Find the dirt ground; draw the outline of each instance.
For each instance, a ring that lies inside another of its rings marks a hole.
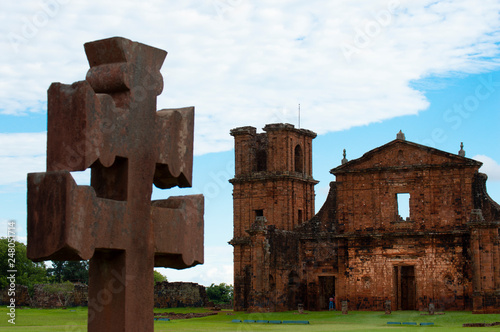
[[[180,319],[199,318],[204,317],[212,315],[217,315],[217,312],[196,313],[182,313],[167,312],[163,313],[155,313],[154,316],[155,318],[159,317],[173,319]]]

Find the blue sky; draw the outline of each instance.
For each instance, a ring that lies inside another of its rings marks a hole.
[[[182,194],[203,193],[206,198],[205,229],[205,265],[181,271],[160,269],[171,281],[182,280],[206,284],[225,282],[232,283],[232,247],[226,243],[232,238],[232,186],[226,181],[234,175],[233,139],[228,133],[231,128],[249,125],[261,129],[266,123],[285,122],[297,125],[297,107],[301,103],[301,126],[319,133],[313,144],[314,177],[321,182],[316,187],[316,210],[320,208],[326,197],[329,182],[335,180],[328,170],[339,165],[345,148],[349,160],[361,157],[363,153],[394,139],[401,129],[408,140],[457,154],[463,141],[466,156],[484,162],[481,171],[488,174],[488,190],[492,198],[500,202],[500,154],[498,125],[500,121],[500,1],[423,1],[384,0],[362,1],[299,1],[275,2],[236,0],[180,1],[119,1],[80,2],[65,0],[31,0],[1,4],[0,15],[0,88],[0,236],[6,236],[8,220],[17,220],[19,241],[26,240],[26,173],[45,171],[46,91],[51,82],[71,83],[84,79],[88,66],[83,49],[84,42],[115,36],[121,36],[169,51],[162,69],[164,89],[158,100],[158,109],[195,105],[196,111],[194,177],[192,189],[154,190],[154,200]],[[74,174],[79,184],[88,184],[88,174]]]

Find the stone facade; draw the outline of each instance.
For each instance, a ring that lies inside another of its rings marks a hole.
[[[236,176],[231,181],[234,186],[234,238],[230,243],[234,246],[235,310],[262,311],[296,310],[299,303],[309,310],[327,310],[329,296],[335,295],[337,309],[346,300],[350,310],[385,310],[386,301],[390,301],[392,310],[425,310],[432,302],[437,309],[456,310],[472,310],[477,313],[500,312],[500,275],[499,242],[500,208],[486,193],[486,176],[478,172],[482,163],[465,157],[463,150],[457,155],[406,141],[401,132],[397,139],[366,153],[359,159],[348,161],[344,159],[341,165],[330,171],[337,179],[330,184],[330,192],[324,205],[315,217],[307,207],[304,221],[296,219],[297,202],[314,208],[314,195],[311,162],[303,169],[293,169],[295,142],[289,138],[292,131],[297,138],[303,136],[301,156],[312,157],[311,143],[314,133],[280,124],[265,126],[266,134],[256,134],[254,127],[235,128],[230,132],[235,138]],[[274,140],[283,144],[281,149],[268,150],[267,168],[256,169],[255,165],[263,142],[270,142],[269,128],[273,129]],[[269,163],[269,159],[287,161],[289,168],[277,169]],[[409,214],[404,219],[402,205],[406,198]],[[284,190],[282,183],[290,184],[291,190]]]
[[[245,127],[233,129],[231,133],[235,138],[235,178],[229,181],[234,185],[233,195],[234,219],[234,236],[231,243],[234,247],[235,306],[238,310],[249,308],[258,311],[267,300],[269,293],[283,293],[285,289],[274,289],[281,286],[287,277],[270,271],[269,240],[266,236],[267,226],[264,216],[272,220],[275,227],[282,231],[291,231],[314,215],[314,186],[317,182],[312,177],[312,139],[317,135],[309,130],[297,129],[288,124],[266,125],[264,134],[257,134],[254,127]]]

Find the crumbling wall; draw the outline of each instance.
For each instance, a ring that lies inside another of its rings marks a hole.
[[[165,281],[155,283],[154,298],[155,307],[160,308],[192,307],[203,307],[208,305],[209,301],[204,286],[195,283],[181,282],[169,282]]]
[[[61,284],[38,284],[34,286],[34,291],[30,306],[40,308],[58,308],[63,307],[86,306],[88,302],[88,286],[80,283],[73,284],[69,283],[65,283]]]
[[[13,297],[15,298],[15,305],[18,306],[30,306],[31,302],[31,298],[28,292],[28,287],[23,285],[16,284],[15,289],[15,296],[10,296],[9,295],[9,286],[8,286],[4,289],[0,291],[1,296],[0,297],[0,305],[6,305],[10,304],[10,299]]]
[[[88,304],[88,286],[85,284],[80,283],[76,283],[75,286],[73,294],[73,305],[71,306],[87,306]]]
[[[276,311],[296,310],[299,303],[303,305],[305,295],[303,286],[300,275],[301,271],[296,267],[299,260],[298,252],[299,240],[299,234],[295,232],[279,230],[272,226],[268,226],[268,238],[270,250],[269,275],[269,279],[271,282],[269,294],[267,296],[271,305],[269,307]]]
[[[55,308],[81,306],[88,306],[88,286],[77,282],[70,291],[57,291],[53,284],[38,284],[34,286],[33,297],[29,295],[27,286],[20,285],[16,285],[16,306],[28,306],[38,308]],[[193,283],[175,282],[171,283],[167,282],[158,282],[155,286],[155,307],[168,307],[172,308],[177,307],[202,307],[210,305],[204,286]],[[8,295],[8,287],[0,291],[0,304],[5,305],[9,304],[10,298]]]
[[[15,302],[16,306],[27,306],[39,308],[56,308],[70,306],[87,306],[88,302],[88,286],[80,283],[75,283],[68,292],[55,291],[54,284],[40,284],[34,285],[33,292],[33,296],[30,296],[27,286],[21,285],[16,285],[15,294]],[[5,305],[9,303],[11,297],[8,294],[8,288],[0,290],[0,305]]]
[[[425,310],[431,302],[439,310],[471,310],[471,302],[469,296],[471,288],[471,280],[468,268],[469,261],[464,244],[463,236],[457,235],[430,236],[395,237],[389,236],[369,241],[366,237],[352,239],[349,244],[349,259],[346,271],[349,294],[345,295],[350,300],[352,310],[383,310],[385,301],[390,300],[392,304],[392,310]],[[398,284],[406,284],[406,289],[414,289],[414,294],[398,295]],[[411,270],[411,287],[408,280],[398,274],[405,268]],[[412,297],[410,308],[405,306],[402,297]]]

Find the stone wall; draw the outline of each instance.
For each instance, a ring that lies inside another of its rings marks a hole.
[[[31,302],[31,298],[28,292],[28,287],[23,285],[16,284],[15,293],[15,301],[16,299],[15,305],[18,306],[30,306]],[[8,293],[9,289],[9,285],[8,287],[0,291],[1,296],[0,297],[0,305],[6,305],[10,304],[11,295],[10,297]]]
[[[88,299],[88,286],[77,282],[72,289],[57,290],[50,284],[39,284],[34,286],[34,293],[31,302],[31,307],[44,308],[58,308],[63,307],[86,306]]]
[[[73,295],[73,302],[74,306],[87,306],[88,304],[88,286],[84,284],[75,284],[75,287]]]
[[[385,301],[390,300],[392,304],[392,310],[425,310],[432,301],[437,309],[456,310],[470,310],[471,306],[470,296],[471,286],[469,266],[469,259],[464,251],[464,237],[457,235],[418,236],[402,238],[393,237],[375,238],[370,246],[366,245],[368,241],[365,237],[350,240],[348,249],[349,263],[347,285],[348,293],[338,289],[338,294],[351,301],[351,310],[383,310]]]
[[[88,306],[88,286],[84,284],[76,283],[71,292],[58,291],[50,284],[39,284],[34,286],[33,297],[28,294],[28,287],[21,285],[16,285],[16,306],[27,306],[39,308],[54,308],[80,306]],[[155,284],[154,297],[155,307],[159,307],[164,308],[168,307],[172,308],[177,307],[201,307],[212,306],[207,296],[206,291],[204,286],[195,283],[173,282],[159,282]],[[9,304],[8,288],[0,291],[0,305],[5,305]]]
[[[16,285],[15,296],[16,302],[16,306],[27,306],[39,308],[54,308],[70,306],[87,306],[87,285],[78,283],[73,285],[73,289],[68,292],[59,292],[55,291],[51,284],[38,284],[34,286],[33,292],[33,296],[30,296],[27,286],[21,285]],[[8,287],[0,291],[1,296],[0,301],[0,305],[5,305],[9,304],[10,298],[8,294]]]
[[[204,286],[195,283],[183,282],[159,282],[155,283],[154,298],[155,307],[160,308],[190,307],[201,307],[208,306],[209,302]]]

